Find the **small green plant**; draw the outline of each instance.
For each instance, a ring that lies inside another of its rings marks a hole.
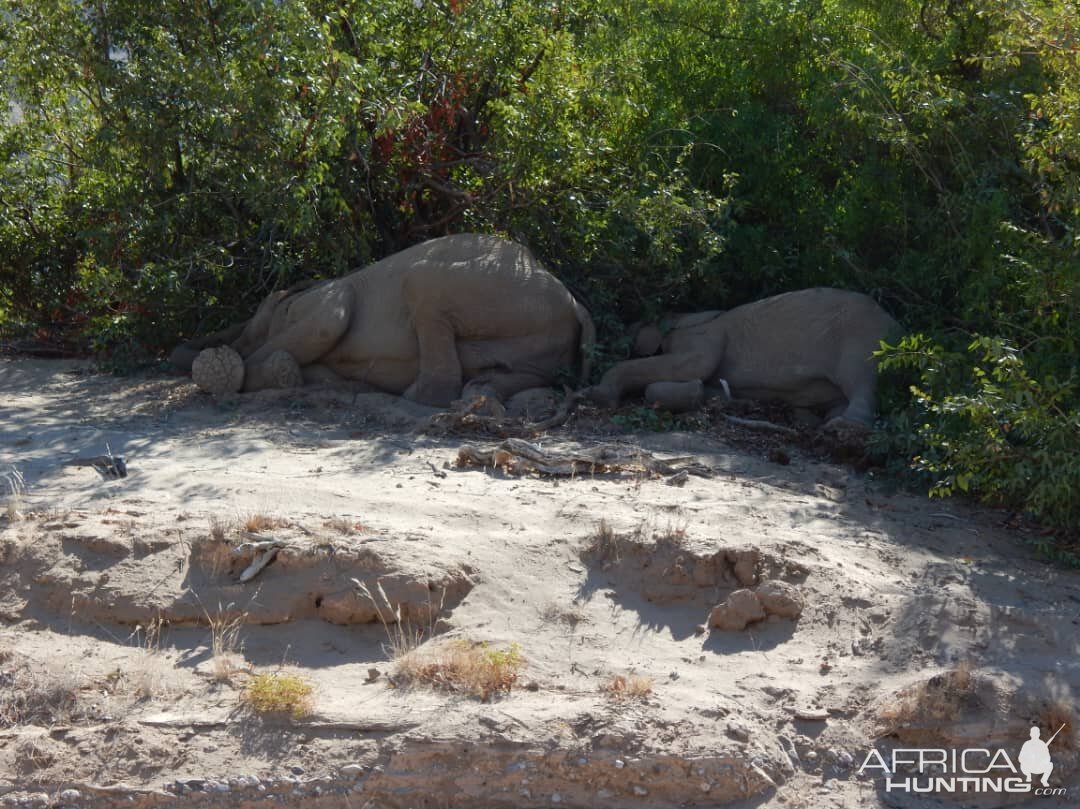
[[[1037,537],[1029,543],[1041,557],[1062,566],[1080,569],[1080,547],[1061,544],[1052,537]]]
[[[677,429],[677,417],[667,411],[645,406],[637,406],[623,413],[616,414],[611,417],[612,423],[626,430],[644,430],[654,432],[665,432]]]
[[[510,682],[516,679],[517,673],[524,664],[524,658],[521,654],[519,644],[513,643],[506,649],[498,649],[490,648],[484,643],[480,645],[483,653],[483,660],[487,668],[495,675],[494,680]]]
[[[242,701],[258,714],[287,714],[294,719],[300,719],[310,714],[313,709],[313,687],[299,676],[285,673],[262,673],[254,676],[247,684],[242,694]]]

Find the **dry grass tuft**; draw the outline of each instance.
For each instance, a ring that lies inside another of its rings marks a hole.
[[[137,625],[129,638],[134,640],[138,646],[148,652],[157,653],[161,650],[163,630],[167,626],[167,622],[160,616],[148,622],[147,626]]]
[[[438,606],[428,603],[428,624],[426,628],[413,626],[402,617],[400,605],[394,606],[380,583],[376,583],[378,599],[365,583],[354,578],[352,581],[360,594],[371,601],[378,614],[387,636],[387,643],[383,644],[383,649],[391,660],[398,660],[408,655],[421,646],[425,638],[435,635],[434,624],[444,605],[441,600]]]
[[[212,525],[209,533],[195,538],[191,541],[189,554],[192,562],[209,574],[213,578],[217,578],[231,571],[236,559],[232,545],[225,536],[224,530],[216,531]]]
[[[161,653],[162,649],[163,631],[167,625],[166,621],[159,617],[149,622],[146,627],[138,624],[130,637],[141,648],[142,653],[139,659],[134,665],[129,677],[133,695],[138,699],[149,699],[169,691],[169,676],[172,672],[172,667]]]
[[[224,543],[230,531],[235,528],[235,522],[231,520],[227,520],[217,515],[211,515],[209,518],[209,535],[211,540],[218,543]]]
[[[616,701],[641,700],[647,698],[652,692],[654,680],[650,677],[633,674],[628,675],[616,674],[600,685],[599,690],[609,698]]]
[[[951,721],[958,716],[965,700],[975,693],[975,679],[970,662],[962,661],[953,670],[936,675],[902,691],[893,702],[878,709],[878,717],[885,724],[884,734],[888,735],[905,726],[917,721]]]
[[[526,661],[516,643],[505,649],[492,648],[489,644],[458,639],[437,645],[428,649],[416,649],[396,660],[394,674],[390,681],[396,686],[424,685],[446,691],[471,695],[486,701],[499,694],[508,693],[516,683]]]
[[[5,507],[8,522],[14,522],[22,520],[24,515],[21,510],[26,489],[24,478],[17,468],[13,466],[3,476],[8,492]]]
[[[313,687],[296,674],[278,673],[264,673],[256,675],[248,682],[241,696],[243,703],[259,714],[286,714],[297,720],[311,714],[314,705]]]
[[[688,526],[684,521],[677,524],[669,523],[663,530],[655,532],[655,541],[656,545],[661,546],[665,545],[677,549],[681,549],[685,547],[688,536]]]
[[[1044,734],[1046,738],[1061,730],[1054,742],[1055,749],[1072,750],[1077,748],[1076,727],[1073,709],[1069,702],[1062,700],[1057,700],[1046,705],[1040,713],[1038,721],[1039,727],[1044,728]]]
[[[242,525],[244,530],[249,533],[259,533],[283,526],[287,522],[260,512],[255,512],[249,514],[243,518]]]
[[[956,693],[963,694],[970,692],[973,686],[973,675],[971,663],[967,659],[959,662],[955,668],[951,671],[946,673],[946,687]]]
[[[34,672],[25,666],[17,666],[10,670],[0,670],[0,728],[31,724],[49,726],[68,722],[80,713],[79,696],[81,685],[75,674],[69,670]]]
[[[322,526],[347,536],[357,533],[363,533],[368,529],[360,522],[349,517],[341,516],[325,521]]]
[[[249,668],[244,661],[239,635],[247,617],[246,613],[229,614],[219,609],[217,616],[205,615],[211,631],[211,646],[213,666],[212,677],[216,683],[230,683],[237,674],[248,671]]]
[[[577,605],[565,606],[551,602],[538,609],[538,613],[542,621],[549,624],[560,623],[573,630],[580,624],[588,620],[586,613]]]
[[[620,544],[622,537],[616,533],[612,525],[602,518],[596,527],[595,532],[588,538],[584,553],[599,561],[607,560],[618,561],[620,557]]]
[[[40,744],[41,739],[29,738],[23,738],[18,742],[15,752],[15,764],[22,772],[29,772],[50,767],[56,760],[56,756]]]

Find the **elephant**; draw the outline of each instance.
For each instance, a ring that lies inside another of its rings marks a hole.
[[[621,362],[606,372],[598,384],[584,391],[584,396],[601,405],[614,405],[627,395],[661,382],[681,383],[699,380],[706,385],[723,387],[732,397],[779,401],[823,415],[829,424],[871,424],[875,413],[876,365],[871,356],[884,338],[897,329],[897,322],[866,294],[830,288],[813,288],[781,294],[725,311],[711,311],[677,315],[658,325],[648,325],[637,330],[633,352],[640,357]]]
[[[559,371],[573,367],[579,355],[586,379],[596,331],[589,313],[525,246],[491,235],[457,234],[423,242],[340,278],[303,284],[265,297],[252,319],[210,336],[182,344],[170,354],[172,364],[191,374],[198,385],[212,393],[251,391],[316,383],[345,384],[354,389],[398,394],[419,403],[442,407],[461,396],[466,384],[503,399],[524,390],[553,384]]]

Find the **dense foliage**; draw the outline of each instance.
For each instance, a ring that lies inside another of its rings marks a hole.
[[[428,237],[467,229],[502,232],[526,242],[588,297],[611,351],[619,351],[619,323],[666,308],[725,307],[792,288],[825,283],[873,293],[913,334],[890,353],[886,452],[911,462],[940,492],[965,491],[1064,527],[1080,523],[1080,316],[1080,13],[1072,0],[652,0],[208,0],[192,3],[127,0],[0,0],[0,91],[13,111],[0,126],[0,325],[134,357],[154,356],[180,335],[235,319],[266,291],[302,277],[333,275]]]

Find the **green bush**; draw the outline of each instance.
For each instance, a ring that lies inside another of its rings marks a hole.
[[[1057,529],[1069,528],[1060,466],[1051,460],[1073,431],[1080,398],[1073,373],[1080,364],[1080,71],[1080,11],[1067,0],[870,0],[655,0],[572,0],[550,4],[508,0],[306,0],[208,4],[0,0],[0,110],[15,103],[22,112],[0,121],[0,329],[68,342],[125,364],[162,355],[177,338],[245,317],[264,294],[301,278],[334,276],[428,237],[469,230],[501,233],[524,241],[589,301],[600,331],[599,368],[626,355],[624,323],[667,310],[725,308],[784,290],[824,284],[869,292],[925,341],[902,353],[919,392],[884,390],[894,442],[937,487],[1032,511]],[[983,444],[992,420],[1008,423],[1013,437],[992,452]]]
[[[911,335],[886,353],[881,365],[885,371],[904,367],[916,371],[918,382],[911,387],[913,405],[904,423],[908,440],[913,435],[918,441],[910,447],[912,468],[927,478],[932,495],[946,496],[956,493],[969,493],[991,505],[1025,509],[1044,523],[1064,528],[1080,524],[1080,429],[1080,411],[1075,398],[1077,378],[1074,372],[1064,381],[1051,377],[1040,383],[1030,376],[1021,352],[1000,338],[980,337],[969,344],[965,353],[951,352],[924,335]]]

